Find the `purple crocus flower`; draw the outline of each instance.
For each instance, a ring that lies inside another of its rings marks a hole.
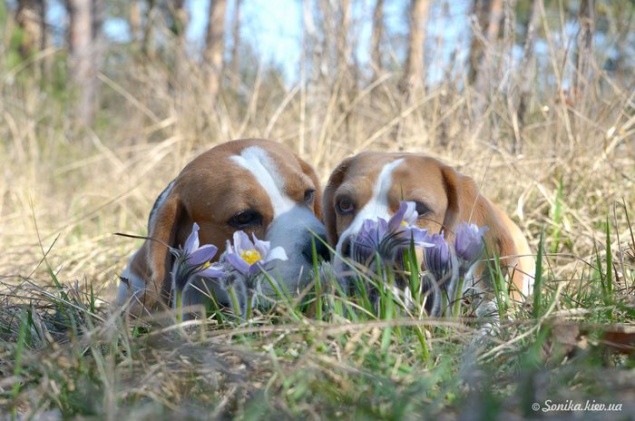
[[[227,245],[227,251],[223,258],[237,271],[244,276],[252,276],[267,269],[267,265],[274,260],[287,260],[286,253],[282,247],[276,247],[272,249],[269,241],[261,241],[252,233],[253,243],[247,234],[242,231],[236,231],[233,236],[233,246],[228,240]]]
[[[426,247],[424,250],[424,261],[426,270],[431,274],[439,285],[447,285],[455,279],[458,275],[458,269],[456,259],[449,244],[445,240],[443,231],[439,234],[434,234],[426,238],[426,242],[432,244],[432,247]]]
[[[216,255],[218,248],[211,244],[200,246],[199,236],[198,235],[199,227],[197,223],[193,223],[192,232],[188,237],[183,248],[179,247],[179,249],[169,248],[175,259],[171,272],[173,287],[176,291],[183,291],[187,284],[196,276],[207,278],[222,278],[226,276],[225,272],[221,269],[219,265],[211,263],[212,258]]]
[[[356,236],[352,241],[352,258],[358,262],[365,263],[378,254],[384,262],[393,262],[399,259],[412,243],[417,247],[427,247],[431,245],[425,242],[427,231],[415,226],[418,217],[415,202],[402,201],[398,210],[388,221],[382,218],[375,220],[365,220]]]
[[[443,292],[453,292],[455,283],[459,278],[459,267],[457,259],[454,252],[450,246],[445,240],[443,231],[439,234],[435,234],[426,237],[426,241],[433,245],[424,249],[424,261],[426,272],[423,273],[422,280],[422,290],[427,293],[428,297],[425,306],[430,316],[436,317],[441,315],[443,311],[442,300],[443,296]]]
[[[363,221],[362,226],[352,242],[352,255],[355,260],[362,262],[367,259],[373,257],[376,252],[383,254],[388,254],[388,256],[381,256],[391,259],[396,250],[392,247],[382,247],[382,242],[387,243],[385,241],[388,231],[387,223],[383,218],[376,221],[368,219]]]
[[[388,222],[388,227],[393,230],[396,230],[401,227],[405,227],[410,228],[415,227],[415,224],[418,218],[418,214],[416,210],[416,204],[411,201],[401,201],[399,208],[391,218]]]
[[[454,246],[458,260],[462,270],[467,271],[481,256],[484,250],[484,242],[483,235],[489,228],[485,226],[480,228],[475,224],[468,224],[467,222],[463,222],[456,227],[455,235]]]

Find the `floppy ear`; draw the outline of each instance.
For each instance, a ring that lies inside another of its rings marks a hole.
[[[313,182],[316,190],[315,195],[313,206],[313,210],[316,217],[320,220],[322,220],[322,192],[320,183],[318,178],[312,166],[303,160],[296,156],[296,158],[300,164],[303,173],[309,176]]]
[[[528,243],[518,226],[502,211],[495,205],[479,193],[476,183],[469,177],[461,175],[451,167],[442,168],[448,202],[448,207],[444,220],[444,227],[449,239],[453,239],[456,226],[462,222],[475,223],[480,227],[487,226],[488,230],[484,235],[488,251],[500,257],[500,261],[503,271],[511,276],[512,287],[510,292],[513,299],[518,300],[531,293],[535,266]]]
[[[146,244],[144,244],[149,276],[147,280],[144,304],[148,309],[169,304],[171,284],[170,279],[170,267],[172,266],[173,258],[168,246],[175,247],[178,227],[185,213],[178,196],[172,191],[163,202],[156,208],[154,216],[149,220],[149,237],[154,240],[146,240]]]
[[[447,233],[453,233],[455,228],[460,222],[462,216],[462,212],[466,212],[466,206],[461,206],[463,202],[469,201],[468,197],[473,194],[470,183],[463,180],[464,177],[457,172],[454,168],[441,164],[441,171],[448,203],[443,222],[443,230]]]
[[[492,214],[497,223],[496,225],[492,224],[496,230],[491,233],[492,238],[490,241],[495,243],[501,259],[501,264],[511,276],[512,284],[510,294],[513,299],[517,301],[523,301],[523,298],[533,293],[533,286],[535,274],[535,261],[533,255],[526,238],[518,226],[502,211],[496,206],[488,201],[493,210]]]
[[[327,238],[330,245],[335,246],[339,239],[337,233],[337,223],[333,201],[335,192],[342,182],[347,171],[352,158],[347,158],[339,164],[331,174],[324,191],[323,202],[323,209],[322,214],[327,233]]]
[[[448,204],[443,223],[444,229],[452,238],[456,227],[462,222],[475,223],[480,226],[494,224],[498,224],[497,220],[494,216],[495,212],[491,203],[485,197],[480,194],[478,187],[472,178],[461,174],[457,170],[452,167],[443,165],[441,169],[443,177]],[[496,227],[490,227],[490,232]]]

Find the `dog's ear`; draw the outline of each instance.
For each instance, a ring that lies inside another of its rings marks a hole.
[[[352,160],[352,158],[347,158],[338,165],[333,171],[330,176],[324,191],[322,213],[324,223],[326,227],[328,243],[335,247],[339,239],[337,232],[337,222],[333,200],[335,192],[342,182]]]
[[[535,274],[535,261],[533,255],[526,238],[519,227],[502,211],[495,205],[484,198],[483,199],[491,208],[490,219],[488,223],[491,228],[489,233],[485,233],[488,241],[488,247],[493,247],[500,257],[501,266],[511,277],[511,283],[510,296],[517,301],[523,301],[525,297],[533,293],[533,286]]]
[[[502,211],[495,205],[479,193],[478,187],[472,178],[459,174],[453,167],[445,166],[442,170],[448,201],[448,205],[443,224],[449,241],[453,241],[455,229],[462,222],[475,223],[480,227],[487,226],[488,228],[484,235],[488,251],[500,257],[502,269],[512,277],[512,286],[511,294],[514,299],[521,299],[521,294],[528,295],[531,291],[532,281],[535,265],[528,243],[518,226]]]
[[[314,213],[319,220],[322,220],[322,191],[321,187],[320,182],[315,171],[312,166],[303,160],[296,156],[296,158],[300,164],[303,173],[309,176],[313,182],[316,190],[314,198],[313,209]]]
[[[468,196],[472,194],[470,183],[463,180],[464,177],[453,168],[441,163],[441,172],[447,199],[447,207],[442,224],[442,229],[447,233],[453,233],[455,226],[459,223],[463,213],[468,209],[463,204],[469,200]]]
[[[480,226],[491,224],[497,224],[497,220],[493,217],[494,213],[493,206],[485,197],[480,194],[479,189],[474,180],[470,177],[460,174],[455,168],[442,164],[441,169],[447,200],[447,207],[443,222],[443,228],[452,238],[455,228],[462,222],[475,223]]]
[[[186,213],[176,193],[172,191],[162,200],[158,199],[149,220],[148,235],[152,240],[147,240],[144,244],[148,269],[148,276],[146,287],[146,296],[144,300],[144,305],[149,308],[169,304],[171,286],[170,277],[170,271],[173,261],[173,257],[169,247],[176,247],[178,228],[183,221]]]

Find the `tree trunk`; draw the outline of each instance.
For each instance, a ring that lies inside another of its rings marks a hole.
[[[69,18],[69,40],[70,60],[69,67],[72,83],[77,91],[76,110],[76,118],[81,125],[88,126],[92,125],[94,116],[97,80],[97,70],[94,66],[93,35],[93,0],[67,0],[67,7]]]
[[[157,5],[155,0],[147,0],[147,9],[145,23],[143,29],[142,43],[141,50],[143,55],[147,57],[151,57],[153,53],[150,48],[150,44],[152,37],[152,33],[154,16]]]
[[[371,62],[373,74],[373,80],[377,80],[380,77],[384,70],[382,61],[381,48],[381,43],[383,36],[384,27],[383,16],[383,0],[376,0],[373,15],[373,22],[371,38]]]
[[[173,42],[173,55],[171,60],[173,61],[173,80],[182,86],[187,86],[189,79],[187,74],[188,70],[187,66],[186,39],[186,32],[189,21],[188,11],[185,8],[185,0],[176,0],[167,4],[170,21],[170,29],[174,37]],[[182,89],[179,94],[183,93]]]
[[[44,0],[19,0],[15,18],[17,24],[23,33],[20,48],[20,54],[23,59],[27,59],[33,54],[43,50],[46,46],[45,9],[45,4]]]
[[[171,17],[172,25],[172,31],[178,39],[179,44],[184,45],[185,43],[185,35],[189,19],[187,12],[185,8],[185,0],[176,0],[169,3],[169,9]]]
[[[619,4],[614,4],[611,9],[612,32],[616,38],[615,47],[615,58],[607,60],[605,67],[620,87],[621,85],[626,92],[630,82],[632,70],[628,67],[630,45],[629,40],[631,32],[631,26],[635,12],[635,8],[631,7],[628,17],[623,17],[623,7]]]
[[[480,63],[482,59],[484,48],[484,34],[486,33],[489,21],[489,16],[490,0],[474,0],[472,7],[472,11],[471,15],[473,20],[472,26],[473,30],[469,53],[469,63],[468,82],[471,86],[476,82],[477,76]]]
[[[318,39],[318,34],[311,2],[305,1],[302,4],[302,15],[303,33],[301,59],[301,67],[303,88],[307,87],[309,80],[318,78],[320,74],[320,58],[322,54],[320,48],[320,43]]]
[[[494,44],[499,37],[500,30],[500,26],[503,19],[503,0],[491,0],[489,14],[489,20],[486,32],[486,39],[490,45]]]
[[[476,28],[481,30],[481,33],[474,33],[473,37],[480,38],[481,48],[482,50],[478,57],[478,62],[474,63],[476,71],[470,76],[474,78],[474,87],[479,96],[476,99],[473,110],[474,118],[478,120],[483,114],[487,100],[490,97],[491,83],[493,76],[492,72],[494,68],[493,57],[493,52],[497,50],[497,47],[501,24],[503,17],[503,0],[488,0],[486,7],[483,11],[486,15],[487,24],[485,28]]]
[[[226,0],[210,0],[209,17],[206,35],[206,47],[204,52],[204,56],[207,68],[207,90],[212,103],[215,103],[219,92],[222,70],[223,60],[224,40],[225,24],[226,4]]]
[[[519,106],[518,104],[517,115],[518,122],[521,132],[525,122],[525,117],[531,92],[532,73],[530,67],[533,60],[536,40],[536,36],[540,23],[540,9],[539,5],[542,0],[532,0],[531,13],[527,26],[526,33],[526,39],[523,56],[519,69],[521,73]],[[522,145],[518,143],[515,153],[521,153]]]
[[[491,77],[492,65],[492,51],[496,51],[500,32],[500,28],[503,17],[503,0],[492,0],[490,6],[489,15],[489,19],[485,37],[486,41],[484,60],[480,65],[486,67],[485,77],[488,77],[488,82]]]
[[[234,7],[234,12],[232,22],[232,39],[231,62],[231,85],[234,92],[238,89],[241,78],[240,75],[240,67],[239,50],[241,39],[240,35],[241,19],[241,10],[242,0],[235,0]]]
[[[576,72],[574,76],[574,85],[571,94],[575,101],[576,98],[582,99],[586,98],[587,91],[592,79],[593,43],[595,11],[595,0],[581,0],[580,3],[578,16],[579,20],[579,32],[575,59],[576,61]]]
[[[426,31],[425,31],[429,13],[430,3],[428,0],[412,0],[410,10],[409,42],[406,63],[402,79],[400,85],[401,90],[407,95],[411,94],[415,90],[424,86],[425,79],[424,56],[424,52]]]
[[[491,62],[491,50],[497,39],[500,31],[500,26],[503,16],[503,4],[502,0],[475,0],[473,6],[473,15],[475,15],[474,29],[470,49],[470,68],[468,76],[469,83],[473,85],[478,85],[477,82],[481,76],[481,71],[486,70],[487,63]]]
[[[102,29],[106,18],[106,0],[92,0],[91,11],[91,52],[92,82],[95,95],[95,102],[98,95],[98,72],[103,68],[106,45],[105,37]]]
[[[129,4],[128,16],[128,20],[130,28],[130,33],[131,39],[133,43],[138,43],[141,38],[141,15],[140,0],[132,0]]]
[[[352,55],[350,39],[350,21],[351,7],[350,0],[340,0],[339,21],[336,46],[337,50],[337,65],[340,72],[348,73],[350,61]]]

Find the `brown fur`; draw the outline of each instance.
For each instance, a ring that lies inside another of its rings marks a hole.
[[[315,188],[315,198],[312,209],[319,219],[321,214],[321,192],[317,176],[310,165],[300,159],[283,145],[262,139],[244,139],[221,144],[202,154],[189,163],[176,178],[171,191],[161,206],[156,210],[155,223],[148,236],[157,241],[146,240],[131,263],[131,269],[146,281],[146,291],[142,301],[148,310],[168,305],[171,285],[169,272],[173,259],[166,244],[177,248],[185,242],[195,220],[200,227],[199,236],[201,244],[216,244],[221,251],[237,229],[226,223],[236,212],[246,208],[256,209],[262,214],[263,224],[259,229],[247,232],[250,236],[253,231],[257,237],[264,238],[266,229],[273,219],[273,210],[269,198],[249,172],[229,159],[236,152],[250,146],[259,146],[265,149],[285,179],[285,193],[293,200],[299,203],[303,202],[305,190]]]
[[[479,193],[475,180],[461,174],[453,168],[433,158],[418,154],[366,152],[345,160],[333,171],[324,192],[323,211],[329,242],[333,245],[337,244],[340,235],[352,222],[355,215],[342,215],[336,212],[336,202],[343,196],[352,199],[356,209],[362,209],[372,196],[372,189],[382,168],[388,163],[403,157],[405,162],[395,169],[392,175],[392,186],[389,192],[389,203],[393,213],[397,210],[400,200],[417,200],[426,204],[431,211],[419,220],[418,225],[432,233],[444,230],[447,241],[453,241],[456,226],[464,221],[488,227],[485,238],[488,249],[501,257],[501,263],[512,276],[511,297],[520,300],[524,273],[533,276],[534,262],[527,242],[520,230],[505,213]]]

